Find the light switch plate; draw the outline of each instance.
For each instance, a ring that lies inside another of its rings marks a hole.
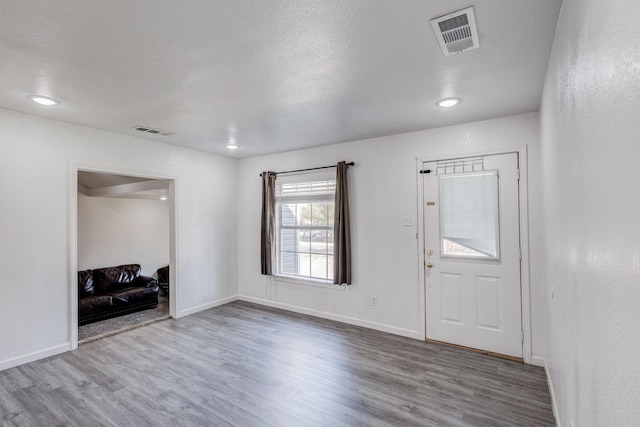
[[[404,216],[403,221],[403,225],[406,226],[411,226],[415,225],[414,222],[414,218],[411,216]]]

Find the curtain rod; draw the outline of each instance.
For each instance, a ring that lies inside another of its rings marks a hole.
[[[310,171],[331,168],[336,167],[336,165],[332,165],[330,166],[326,166],[311,168],[295,170],[279,172],[273,172],[274,175],[283,174],[293,173]],[[354,166],[355,164],[354,162],[351,162],[347,163],[347,166]],[[262,177],[263,173],[260,173],[260,177]]]

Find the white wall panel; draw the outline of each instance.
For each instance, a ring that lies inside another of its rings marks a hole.
[[[640,378],[638,364],[640,357],[640,247],[638,240],[640,225],[640,71],[640,51],[634,41],[640,36],[637,18],[640,14],[640,3],[633,0],[564,0],[545,84],[541,109],[544,192],[544,297],[547,307],[547,366],[553,386],[558,419],[562,426],[634,426],[640,423]]]
[[[158,268],[168,265],[170,260],[169,249],[169,201],[145,199],[89,197],[79,193],[78,197],[77,246],[78,270],[90,269],[134,263],[141,264],[142,275],[153,276]]]
[[[178,309],[181,313],[237,294],[236,209],[237,160],[173,146],[0,109],[0,273],[0,367],[6,367],[39,354],[46,355],[55,349],[63,349],[70,341],[69,307],[70,303],[69,240],[69,177],[72,164],[155,175],[177,177],[178,241],[178,262],[180,293]]]
[[[539,125],[537,112],[450,127],[384,137],[286,153],[239,160],[239,278],[240,294],[248,299],[326,316],[330,318],[347,318],[356,323],[421,339],[420,295],[418,242],[416,238],[417,226],[403,226],[403,216],[413,216],[417,221],[418,197],[416,158],[436,159],[468,154],[519,149],[526,145],[529,153],[529,218],[530,242],[533,353],[539,360],[544,354],[541,248]],[[259,173],[265,170],[281,171],[333,164],[340,160],[355,161],[357,166],[349,169],[353,249],[353,284],[342,291],[282,282],[260,275],[260,182]],[[377,305],[373,306],[370,301],[377,296]]]

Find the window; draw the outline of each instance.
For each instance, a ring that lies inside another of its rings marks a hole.
[[[277,265],[276,274],[310,280],[332,281],[333,271],[333,228],[334,216],[335,176],[324,173],[292,177],[279,177],[276,181],[276,231]]]
[[[488,171],[487,172],[445,175],[440,176],[441,222],[442,256],[488,259],[500,259],[499,246],[498,172]]]

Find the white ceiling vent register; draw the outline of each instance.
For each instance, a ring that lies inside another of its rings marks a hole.
[[[130,129],[151,134],[165,136],[169,136],[174,134],[174,133],[166,131],[145,126],[136,125]]]
[[[445,56],[448,56],[479,47],[479,42],[473,7],[468,8],[431,20],[431,23],[439,43]]]

